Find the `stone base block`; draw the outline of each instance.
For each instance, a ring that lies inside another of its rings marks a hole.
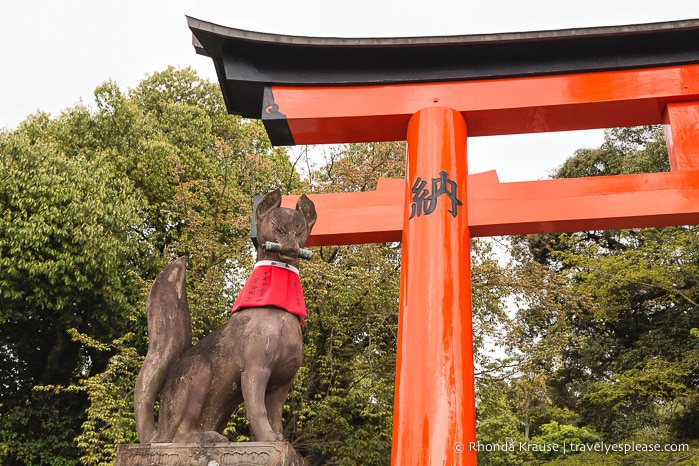
[[[116,462],[116,466],[230,466],[255,466],[259,465],[268,466],[304,466],[304,461],[288,442],[233,442],[229,443],[195,444],[178,444],[174,443],[160,444],[122,444],[118,446]]]

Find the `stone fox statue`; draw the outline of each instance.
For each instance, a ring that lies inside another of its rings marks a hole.
[[[299,251],[304,245],[317,218],[313,202],[304,195],[300,196],[295,210],[281,207],[281,193],[277,190],[264,196],[256,209],[258,243],[256,267],[238,298],[228,322],[192,347],[192,333],[185,286],[186,257],[180,258],[167,267],[155,280],[146,303],[149,338],[148,352],[136,382],[134,400],[137,431],[141,443],[177,442],[183,443],[228,442],[222,433],[235,408],[243,401],[253,435],[257,441],[282,441],[282,409],[296,373],[302,361],[302,320],[306,314],[298,275]],[[154,416],[154,405],[159,392],[160,399],[157,429]],[[275,243],[275,248],[265,247],[267,241]]]

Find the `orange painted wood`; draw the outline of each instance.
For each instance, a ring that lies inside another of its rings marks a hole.
[[[434,107],[418,111],[410,122],[408,130],[408,154],[406,187],[403,198],[403,245],[393,428],[392,466],[447,465],[476,464],[476,452],[460,447],[476,441],[476,425],[471,310],[470,261],[470,238],[468,226],[466,139],[466,125],[460,114],[452,109]]]
[[[687,225],[699,223],[699,171],[686,172],[662,173],[552,180],[516,183],[484,184],[471,201],[474,203],[473,216],[470,221],[473,234],[480,236],[532,233],[547,233],[573,231]]]
[[[376,191],[317,194],[308,194],[309,198],[313,200],[319,213],[318,219],[307,242],[307,246],[318,246],[394,242],[401,242],[403,214],[404,179],[380,179]],[[282,206],[294,209],[299,196],[283,196]]]
[[[495,135],[628,126],[662,123],[666,104],[675,102],[699,100],[699,65],[682,65],[658,68],[471,81],[370,86],[303,87],[273,86],[272,93],[279,112],[285,116],[296,144],[309,144],[404,140],[408,121],[415,112],[430,106],[446,106],[462,112],[469,126],[469,136]]]
[[[507,183],[499,183],[495,171],[468,176],[469,231],[473,237],[539,233],[699,224],[699,171],[690,171]],[[351,244],[400,241],[403,228],[405,181],[382,179],[375,192],[310,195],[321,215],[308,242],[308,246]],[[296,196],[285,196],[284,205],[294,207]]]
[[[688,102],[668,103],[663,120],[670,164],[673,171],[684,170],[699,170],[699,101]]]

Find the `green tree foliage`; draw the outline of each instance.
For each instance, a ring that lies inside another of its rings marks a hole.
[[[600,442],[601,438],[597,433],[591,432],[588,428],[569,425],[562,425],[555,421],[540,426],[540,434],[532,439],[531,444],[537,446],[537,450],[534,454],[537,458],[545,460],[559,457],[566,454],[566,449],[577,448],[578,445],[591,445]]]
[[[481,377],[478,381],[477,404],[477,444],[484,446],[477,452],[477,460],[479,465],[497,466],[524,465],[533,460],[533,456],[528,452],[521,452],[513,446],[527,441],[522,428],[522,422],[516,406],[517,400],[510,388],[510,381],[497,377],[490,377],[485,380]]]
[[[554,178],[571,178],[597,176],[608,176],[622,174],[645,173],[669,171],[669,162],[662,128],[658,126],[643,126],[639,127],[617,128],[606,130],[604,143],[598,149],[580,149],[559,168],[555,174]]]
[[[390,445],[394,382],[400,250],[388,245],[364,245],[338,248],[324,248],[313,263],[303,265],[303,283],[308,305],[309,315],[304,333],[304,364],[300,371],[290,400],[291,420],[287,427],[310,465],[333,464],[384,464],[390,457]]]
[[[520,433],[528,428],[533,440],[549,441],[573,428],[584,429],[606,442],[693,443],[699,434],[696,412],[697,402],[697,339],[692,333],[699,319],[697,276],[697,228],[693,226],[526,236],[513,238],[513,271],[517,276],[514,300],[516,317],[510,333],[510,354],[518,365],[514,375],[506,379],[509,390],[520,384],[523,377],[540,381],[541,395],[531,386],[527,391],[528,397],[538,400],[529,425],[515,402],[509,410],[520,422]],[[602,176],[670,170],[661,127],[639,127],[608,130],[601,148],[580,150],[559,169],[557,177]],[[559,457],[546,464],[687,464],[696,460],[692,452],[638,452],[626,455],[589,452]],[[515,391],[511,399],[522,399]],[[539,456],[531,464],[547,459]]]
[[[74,456],[70,446],[79,426],[71,418],[86,408],[86,398],[73,394],[57,394],[54,401],[48,394],[33,392],[33,387],[44,384],[67,384],[104,367],[107,359],[74,342],[67,333],[70,328],[110,338],[125,332],[134,318],[134,304],[141,298],[131,276],[133,268],[129,263],[139,249],[130,226],[138,224],[137,207],[128,194],[129,185],[100,160],[76,160],[58,149],[49,141],[33,141],[21,134],[2,134],[0,139],[0,288],[0,346],[3,356],[0,368],[0,399],[3,421],[0,437],[7,463],[48,464],[47,455],[54,455],[53,464],[72,464]]]
[[[560,244],[566,245],[552,256],[557,265],[570,280],[575,292],[590,299],[589,318],[570,328],[579,338],[579,350],[571,354],[569,366],[577,367],[578,375],[574,383],[584,395],[576,401],[581,418],[612,439],[622,439],[647,426],[669,426],[686,401],[696,398],[697,385],[695,381],[697,342],[689,333],[699,317],[697,305],[697,229],[693,226],[649,229],[583,233],[559,236]],[[645,127],[610,133],[602,150],[577,154],[583,156],[613,149],[620,155],[615,159],[610,159],[609,167],[615,167],[614,160],[626,172],[667,171],[667,154],[662,148],[662,133],[659,127]],[[617,168],[611,168],[603,174],[617,174]],[[682,435],[697,436],[699,432],[686,432]]]

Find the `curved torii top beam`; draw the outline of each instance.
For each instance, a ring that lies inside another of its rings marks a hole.
[[[548,76],[663,67],[699,63],[699,19],[634,25],[513,33],[431,37],[373,38],[322,38],[269,34],[230,28],[188,17],[196,51],[213,59],[228,111],[249,118],[263,119],[273,145],[284,145],[404,139],[406,120],[403,109],[394,108],[385,95],[372,95],[370,99],[385,107],[380,122],[383,131],[376,133],[377,117],[358,119],[359,115],[377,110],[336,109],[335,95],[323,94],[323,90],[356,87],[383,87],[387,85],[444,84],[522,77]],[[653,123],[641,118],[636,121],[580,123],[561,125],[542,123],[540,127],[470,128],[470,135],[506,134]],[[297,97],[290,91],[303,87],[304,103],[296,105]],[[346,126],[352,118],[353,132],[338,130],[335,126]],[[322,131],[310,132],[302,128],[325,125]],[[554,114],[548,117],[552,122],[560,121],[561,116]],[[466,115],[472,108],[456,108]],[[456,89],[456,93],[469,94],[466,89]],[[303,115],[296,114],[300,107],[304,108]],[[436,95],[443,91],[428,89]],[[415,88],[407,88],[407,93],[412,94]]]

